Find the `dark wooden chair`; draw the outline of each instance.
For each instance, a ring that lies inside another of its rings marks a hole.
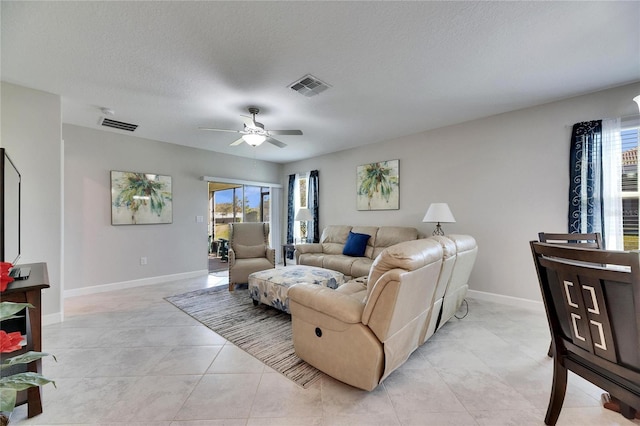
[[[560,245],[531,241],[531,247],[555,350],[553,358],[554,369],[552,390],[545,420],[546,425],[555,425],[563,404],[569,370],[607,391],[619,404],[621,413],[630,420],[636,416],[636,410],[640,405],[640,254],[636,252],[609,251],[583,247],[579,245]]]
[[[539,232],[538,237],[540,242],[543,242],[568,246],[578,244],[582,247],[589,248],[604,249],[600,232],[592,233],[551,233]],[[547,355],[552,358],[553,350],[553,343],[551,343]]]

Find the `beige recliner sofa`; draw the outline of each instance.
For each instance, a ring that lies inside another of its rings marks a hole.
[[[428,340],[431,335],[451,317],[442,308],[458,310],[468,287],[468,280],[477,252],[476,242],[472,237],[464,235],[451,235],[447,237],[434,237],[403,242],[387,248],[377,256],[367,277],[352,280],[335,290],[308,284],[297,284],[288,290],[292,318],[293,340],[296,352],[300,358],[336,379],[365,390],[372,390],[391,373],[405,362],[413,351]]]
[[[401,242],[418,239],[419,235],[416,228],[409,227],[387,226],[377,227],[365,226],[330,225],[323,230],[319,243],[301,244],[295,246],[295,254],[296,264],[314,266],[338,271],[344,274],[346,280],[355,277],[367,276],[376,257],[386,248]],[[350,232],[369,235],[365,251],[363,256],[349,256],[342,254]]]

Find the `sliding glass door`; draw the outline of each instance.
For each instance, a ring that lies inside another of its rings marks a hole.
[[[268,187],[223,183],[209,182],[209,196],[210,208],[209,232],[211,243],[210,251],[214,250],[217,243],[223,242],[229,238],[229,223],[252,222],[270,222],[270,191]]]

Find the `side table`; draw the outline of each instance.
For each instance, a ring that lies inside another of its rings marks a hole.
[[[286,260],[289,252],[291,252],[295,251],[295,244],[291,243],[292,244],[283,244],[283,265],[286,266]]]

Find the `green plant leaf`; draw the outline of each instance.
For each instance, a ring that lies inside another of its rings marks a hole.
[[[20,373],[0,378],[0,389],[12,389],[19,391],[27,389],[36,386],[40,386],[51,383],[55,386],[55,382],[46,378],[38,373],[27,372],[23,373]]]
[[[0,370],[5,369],[17,364],[26,364],[37,360],[42,358],[46,356],[52,356],[54,360],[58,361],[55,356],[42,352],[38,352],[30,351],[23,354],[12,357],[4,361],[0,366]]]
[[[0,320],[8,319],[25,308],[34,308],[33,304],[25,303],[1,302],[0,305]]]
[[[4,388],[0,388],[0,412],[11,412],[14,410],[16,401],[17,393],[15,389]]]

